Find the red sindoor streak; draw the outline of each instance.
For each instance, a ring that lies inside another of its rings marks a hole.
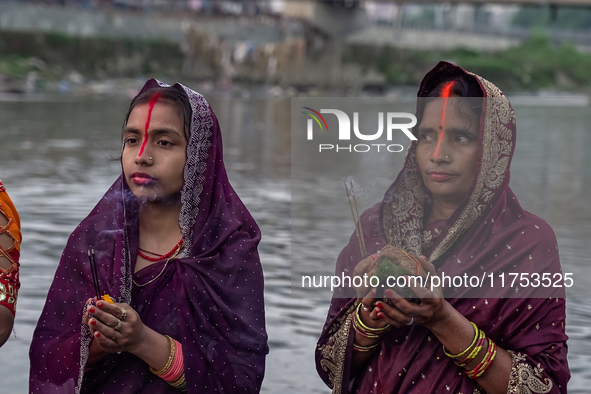
[[[151,98],[149,104],[149,110],[146,122],[145,129],[144,139],[139,151],[138,156],[139,158],[143,154],[145,146],[146,146],[148,139],[148,131],[151,119],[151,117],[152,111],[156,103],[159,99],[161,96],[161,92],[156,92]]]
[[[445,123],[446,111],[448,100],[450,96],[451,90],[453,88],[455,81],[450,81],[445,84],[442,89],[441,96],[443,99],[443,103],[441,119],[439,129],[439,137],[437,146],[433,157],[438,157],[442,140],[444,136],[444,127]]]

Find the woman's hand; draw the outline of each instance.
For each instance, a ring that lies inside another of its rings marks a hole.
[[[358,287],[355,287],[357,294],[358,299],[361,299],[367,296],[369,291],[371,290],[371,286],[369,286],[369,279],[374,273],[378,266],[376,260],[378,255],[374,254],[357,264],[353,271],[353,277],[366,278],[362,281],[362,285]]]
[[[125,303],[117,303],[111,304],[101,300],[97,301],[95,305],[90,305],[91,299],[86,302],[89,306],[83,318],[84,324],[88,325],[94,338],[91,348],[87,366],[92,366],[108,353],[115,353],[128,352],[137,356],[153,368],[159,370],[163,368],[168,360],[171,350],[168,339],[162,335],[143,324],[139,315],[132,307]]]
[[[131,353],[135,353],[145,340],[146,327],[135,310],[127,304],[123,303],[110,304],[104,301],[100,300],[95,305],[89,306],[87,311],[92,317],[85,316],[88,325],[94,338],[106,352],[115,353],[126,351]]]
[[[414,304],[401,297],[393,289],[387,289],[384,294],[388,297],[393,305],[384,302],[378,301],[374,310],[377,316],[387,323],[399,328],[411,324],[419,324],[431,329],[445,321],[452,313],[453,307],[443,297],[443,293],[441,287],[434,287],[433,291],[421,286],[409,286],[415,295],[421,300],[421,304]],[[432,276],[438,275],[433,265],[429,262],[425,256],[420,256],[419,261],[424,269]],[[413,280],[410,283],[416,285]]]
[[[6,307],[4,305],[0,305],[0,347],[8,340],[12,332],[13,327],[14,323],[14,316],[10,310]]]
[[[388,325],[377,314],[375,310],[376,293],[376,289],[369,286],[369,280],[377,268],[378,264],[376,262],[378,254],[374,254],[358,263],[353,272],[353,277],[359,277],[364,278],[361,286],[355,288],[359,299],[362,305],[359,311],[361,319],[368,327],[375,328],[380,328]]]
[[[380,328],[384,327],[389,324],[384,318],[385,317],[380,317],[381,310],[375,305],[382,302],[376,303],[376,288],[373,288],[367,293],[365,297],[361,299],[361,306],[359,310],[360,317],[365,325],[371,328]]]
[[[375,306],[377,289],[369,286],[364,286],[366,283],[359,287],[356,287],[357,295],[361,305],[357,311],[359,317],[365,326],[372,328],[381,328],[389,325],[383,318],[378,315],[379,310]],[[362,335],[356,331],[354,343],[361,346],[370,348],[369,351],[353,351],[353,355],[350,372],[351,376],[355,376],[371,358],[375,351],[380,348],[376,345],[382,340],[381,335],[376,338],[372,338]],[[378,255],[373,255],[369,258],[365,259],[358,264],[353,271],[353,275],[366,278],[362,281],[369,283],[369,277],[371,277],[377,268],[376,259]]]
[[[415,294],[422,302],[418,305],[410,303],[390,289],[385,292],[394,306],[389,305],[384,302],[378,301],[374,312],[386,322],[397,327],[402,327],[409,324],[418,324],[427,327],[447,350],[453,354],[457,354],[468,348],[475,335],[474,330],[470,322],[443,298],[443,293],[441,287],[434,287],[432,291],[424,287],[414,286],[409,286]],[[511,357],[503,348],[497,347],[496,357],[487,372],[475,380],[489,393],[506,393],[511,371]],[[486,352],[481,350],[471,362],[464,366],[465,370],[470,370],[476,367],[482,360]],[[437,276],[435,268],[422,255],[419,260],[424,269],[432,276]]]

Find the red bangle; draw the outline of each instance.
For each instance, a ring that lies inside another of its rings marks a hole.
[[[9,277],[2,277],[0,280],[0,304],[8,308],[14,316],[16,309],[16,304],[18,292],[18,288],[13,280]]]
[[[467,357],[460,361],[459,360],[455,360],[456,364],[460,367],[463,367],[475,359],[478,355],[482,349],[482,347],[484,344],[486,340],[486,338],[484,334],[480,329],[479,332],[480,336],[475,346],[472,350],[468,355]]]
[[[469,371],[465,371],[468,377],[473,379],[482,376],[492,363],[496,355],[497,351],[497,347],[495,343],[489,338],[487,338],[489,342],[489,346],[484,358],[475,368]]]
[[[169,371],[165,374],[159,377],[168,382],[172,382],[178,379],[184,370],[184,363],[182,350],[182,346],[179,342],[175,340],[175,344],[176,348],[175,358],[171,367]]]

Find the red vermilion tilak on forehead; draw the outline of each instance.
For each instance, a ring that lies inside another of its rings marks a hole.
[[[439,137],[437,146],[434,155],[436,157],[438,157],[440,148],[444,135],[444,130],[446,113],[446,109],[449,97],[452,89],[454,85],[455,81],[449,81],[444,85],[442,89],[441,96],[443,98],[443,102],[441,119],[439,127]]]
[[[144,139],[139,151],[138,156],[140,158],[144,151],[144,149],[148,140],[148,131],[151,119],[151,117],[152,111],[156,103],[159,99],[161,96],[161,92],[156,92],[151,98],[149,104],[149,110],[146,122],[145,129]]]

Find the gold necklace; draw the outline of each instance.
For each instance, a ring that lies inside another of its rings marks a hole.
[[[179,254],[181,249],[181,245],[179,244],[176,251],[173,255],[168,258],[164,266],[158,275],[144,284],[139,284],[132,278],[133,283],[137,286],[139,287],[143,287],[153,282],[160,277],[166,268],[170,260],[174,258]]]

